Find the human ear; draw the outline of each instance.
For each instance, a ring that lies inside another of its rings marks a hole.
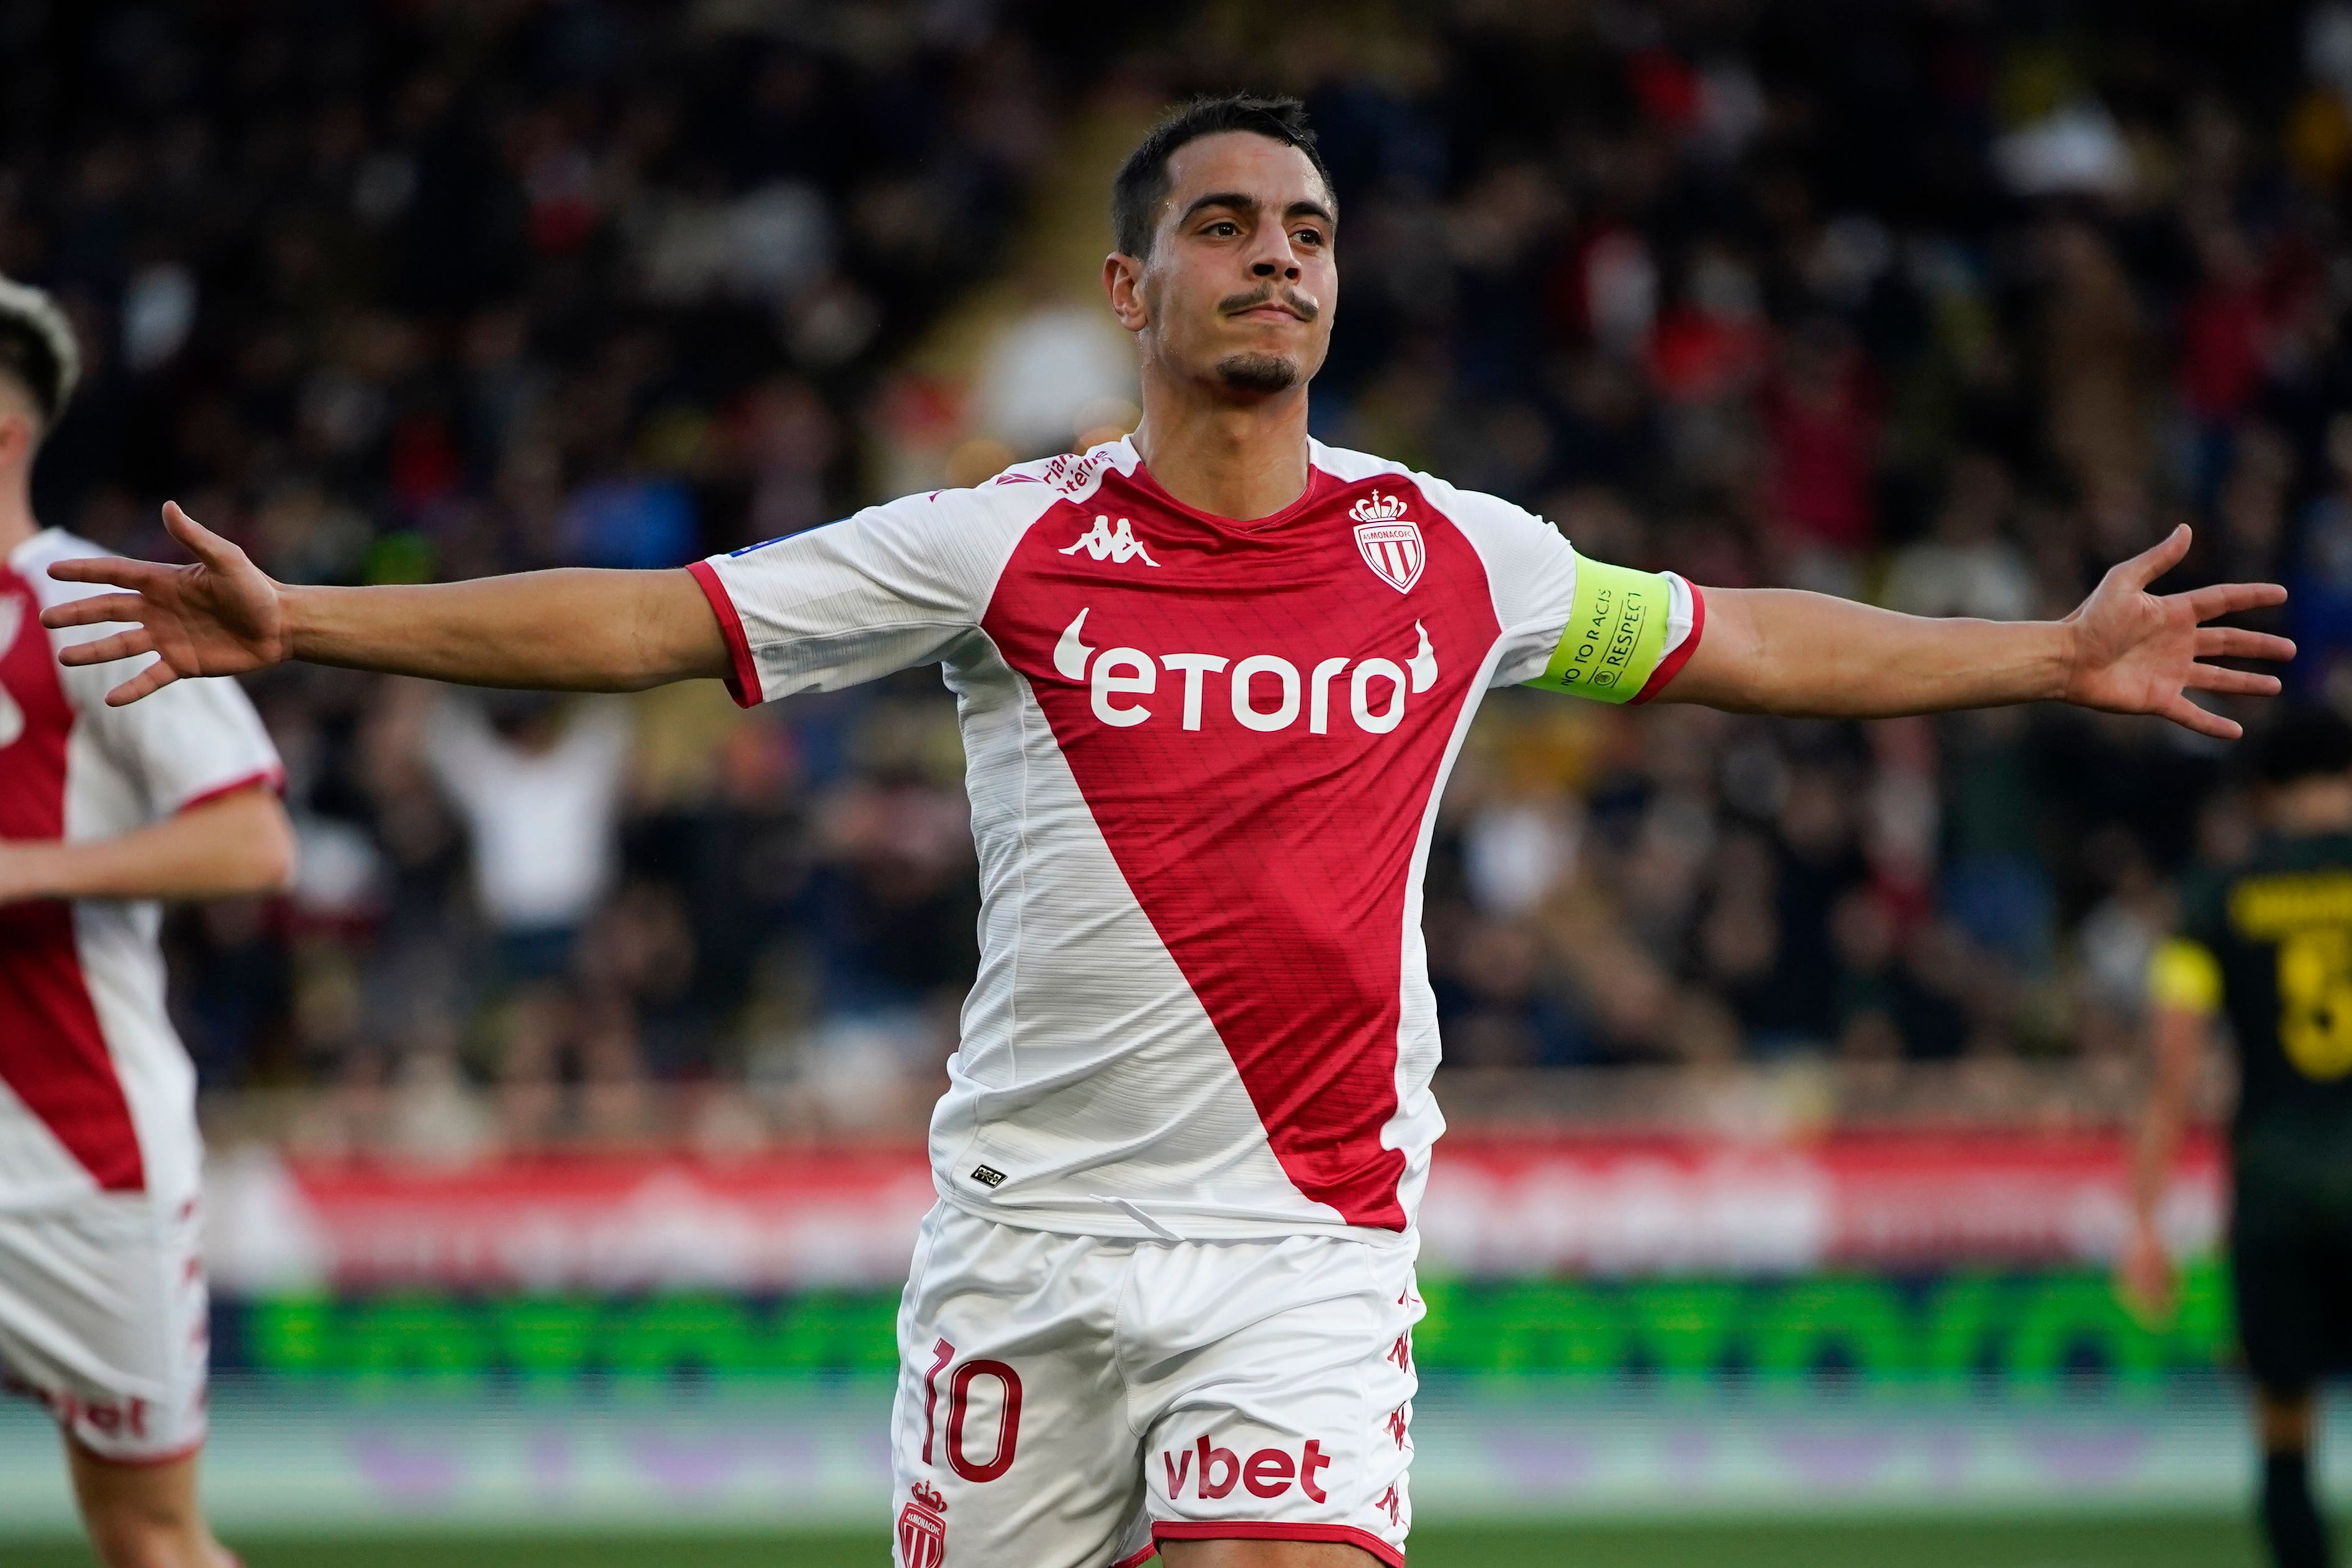
[[[1113,315],[1122,327],[1132,332],[1141,330],[1149,325],[1150,313],[1143,298],[1141,266],[1138,259],[1120,253],[1111,253],[1104,262],[1104,283]]]

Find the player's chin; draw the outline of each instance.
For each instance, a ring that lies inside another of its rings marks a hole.
[[[1216,371],[1220,381],[1231,391],[1257,393],[1277,393],[1296,386],[1304,377],[1299,359],[1287,353],[1255,350],[1232,353],[1217,361]]]

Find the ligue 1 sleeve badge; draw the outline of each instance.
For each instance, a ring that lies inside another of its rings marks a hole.
[[[1425,548],[1417,524],[1404,517],[1405,504],[1402,498],[1373,491],[1354,505],[1349,515],[1357,520],[1353,534],[1363,559],[1375,574],[1401,592],[1409,591],[1422,574],[1425,562]]]
[[[900,1568],[942,1568],[945,1552],[945,1499],[937,1490],[919,1480],[912,1487],[910,1499],[902,1511],[898,1522]]]

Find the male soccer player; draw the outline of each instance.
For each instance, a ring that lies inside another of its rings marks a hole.
[[[2158,1206],[2217,1015],[2228,1018],[2242,1072],[2230,1146],[2234,1182],[2229,1244],[2241,1338],[2252,1379],[2263,1467],[2261,1519],[2278,1568],[2333,1568],[2326,1531],[2309,1482],[2315,1384],[2324,1374],[2352,1370],[2352,724],[2318,708],[2289,711],[2254,744],[2260,810],[2268,835],[2247,864],[2201,876],[2184,890],[2180,934],[2160,947],[2150,968],[2156,1065],[2135,1168],[2133,1228],[2122,1282],[2141,1305],[2163,1310],[2172,1292],[2171,1268],[2158,1226]]]
[[[174,680],[299,658],[477,683],[604,690],[720,675],[747,704],[939,662],[959,699],[983,894],[982,958],[930,1139],[940,1202],[922,1227],[900,1315],[902,1373],[893,1429],[901,1568],[1111,1568],[1161,1551],[1176,1568],[1303,1568],[1402,1562],[1410,1513],[1413,1215],[1442,1122],[1428,1090],[1439,1051],[1419,925],[1421,877],[1439,789],[1483,692],[1518,682],[1621,703],[1659,695],[1753,710],[1859,717],[2051,697],[2165,716],[2221,737],[2238,727],[2189,703],[2183,687],[2268,693],[2274,681],[2199,662],[2200,654],[2285,655],[2282,641],[2199,622],[2283,597],[2275,587],[2225,587],[2162,599],[2143,591],[2187,549],[2185,532],[2120,568],[2063,623],[1918,621],[1803,592],[1717,591],[1581,559],[1551,527],[1510,504],[1308,438],[1307,384],[1324,359],[1337,300],[1336,199],[1297,102],[1230,97],[1192,103],[1152,131],[1116,178],[1108,304],[1139,345],[1144,418],[1134,436],[671,572],[560,571],[450,585],[336,590],[280,585],[173,507],[166,517],[197,564],[71,563],[61,572],[124,590],[58,612],[56,623],[136,622],[70,658],[162,653],[112,699],[136,701]]]
[[[89,635],[45,633],[40,612],[81,596],[48,569],[100,553],[88,543],[34,521],[27,487],[37,449],[71,396],[79,362],[69,326],[47,296],[0,278],[0,1383],[42,1399],[59,1420],[76,1494],[94,1546],[109,1568],[219,1568],[232,1561],[214,1541],[196,1500],[196,1456],[205,1432],[206,1294],[198,1246],[199,1141],[194,1114],[194,1073],[165,1015],[157,901],[258,893],[282,886],[290,873],[293,836],[276,795],[279,761],[248,701],[228,679],[179,682],[152,706],[109,706],[106,691],[133,666],[60,665],[59,653]]]

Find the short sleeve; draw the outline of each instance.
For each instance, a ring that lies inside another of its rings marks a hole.
[[[940,659],[977,625],[1006,551],[990,510],[970,491],[947,491],[868,508],[833,525],[695,563],[690,569],[710,602],[730,650],[730,690],[744,706],[803,692],[835,690]]]
[[[235,681],[224,677],[177,680],[140,701],[120,707],[106,706],[102,690],[91,694],[88,686],[118,685],[132,672],[126,663],[89,667],[100,682],[72,682],[72,695],[81,721],[92,730],[101,746],[138,780],[155,816],[167,816],[249,787],[283,788],[283,765],[250,700]]]
[[[1507,501],[1416,474],[1415,482],[1472,542],[1486,567],[1501,629],[1502,646],[1490,682],[1495,686],[1528,685],[1613,703],[1647,701],[1666,685],[1694,653],[1704,632],[1705,606],[1701,591],[1676,574],[1637,572],[1581,558],[1555,525]]]

